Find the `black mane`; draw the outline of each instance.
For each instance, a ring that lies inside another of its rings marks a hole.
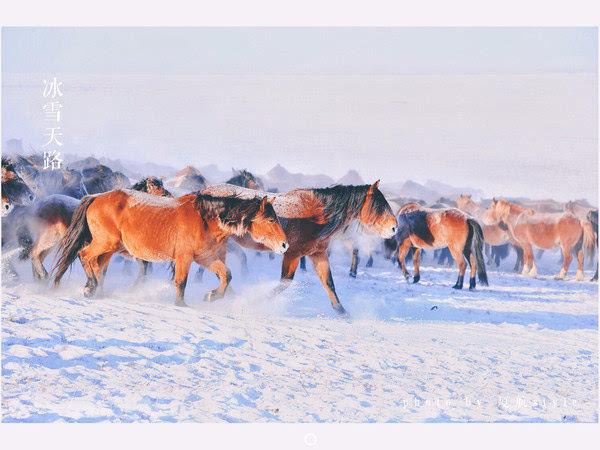
[[[358,216],[365,202],[370,185],[335,185],[327,188],[315,188],[311,190],[324,206],[324,215],[327,222],[320,235],[329,235],[336,231],[338,227],[345,224]],[[387,212],[393,214],[387,201],[379,189],[375,189],[373,193],[372,200],[370,204],[371,212],[376,215],[380,215]]]
[[[201,216],[205,225],[207,221],[212,218],[217,218],[225,225],[235,227],[241,225],[245,231],[249,230],[252,221],[256,216],[259,211],[262,198],[244,199],[236,196],[220,197],[216,197],[206,194],[197,193],[195,201],[195,205]],[[268,219],[277,220],[276,214],[271,204],[267,203],[265,209],[265,215]]]

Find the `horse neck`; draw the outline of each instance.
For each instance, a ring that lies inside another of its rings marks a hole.
[[[324,230],[324,234],[330,236],[353,221],[359,219],[360,211],[366,199],[366,192],[362,193],[355,187],[346,187],[346,189],[353,189],[356,191],[351,193],[346,204],[341,207],[337,207],[333,211],[335,198],[335,193],[322,193],[317,197],[323,204],[323,210],[322,217],[318,217],[325,223]],[[351,206],[351,199],[355,204]]]

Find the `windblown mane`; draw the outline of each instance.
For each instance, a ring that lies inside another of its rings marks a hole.
[[[207,227],[207,221],[216,218],[225,226],[233,230],[235,234],[241,235],[249,231],[252,221],[256,216],[259,211],[262,198],[243,199],[236,196],[226,197],[214,197],[210,195],[197,193],[194,203],[202,218],[205,227]],[[271,204],[267,203],[264,214],[268,219],[277,220],[276,214]]]
[[[370,185],[335,185],[327,188],[318,188],[310,189],[317,198],[323,204],[323,220],[326,224],[319,234],[322,236],[332,235],[339,227],[348,223],[348,221],[357,218],[365,202]],[[385,198],[379,189],[375,189],[369,206],[373,214],[378,216],[387,213],[392,214],[391,209]]]

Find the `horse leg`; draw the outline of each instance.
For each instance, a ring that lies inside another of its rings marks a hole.
[[[598,263],[597,261],[597,265],[595,274],[590,281],[598,281]]]
[[[180,306],[183,307],[187,306],[184,300],[184,294],[188,276],[189,270],[191,265],[192,259],[191,255],[181,255],[176,257],[174,267],[174,281],[176,288],[176,306]]]
[[[345,311],[338,298],[335,288],[331,272],[328,258],[326,252],[310,255],[311,261],[312,261],[315,268],[315,270],[329,297],[333,308],[340,313],[344,313]]]
[[[219,259],[211,263],[207,268],[211,271],[216,274],[219,279],[220,283],[218,287],[206,293],[203,301],[213,301],[220,298],[224,297],[227,288],[232,278],[231,273],[223,261]]]
[[[475,256],[471,252],[468,257],[468,260],[470,268],[469,290],[474,290],[476,287],[476,272],[477,268]]]
[[[204,268],[200,266],[197,270],[195,276],[195,280],[198,282],[202,282],[203,278],[204,270]]]
[[[100,270],[98,261],[99,257],[110,250],[110,246],[107,245],[106,242],[100,243],[98,239],[92,239],[91,243],[83,247],[79,254],[83,267],[88,279],[84,289],[84,296],[89,297],[94,295],[99,284]]]
[[[577,251],[576,255],[578,264],[578,269],[576,273],[575,279],[578,281],[583,281],[584,279],[584,274],[583,270],[584,266],[584,252],[583,248],[581,248]]]
[[[420,248],[416,248],[413,255],[413,283],[418,283],[420,279],[420,261],[422,249]]]
[[[522,248],[518,246],[514,245],[513,245],[516,255],[516,259],[513,271],[517,273],[521,272],[524,258],[524,253]]]
[[[365,267],[370,268],[372,267],[374,262],[372,254],[370,253],[366,264]]]
[[[300,261],[299,266],[301,270],[306,271],[306,258],[307,257],[303,256],[300,259]]]
[[[140,259],[136,259],[139,268],[138,275],[134,284],[135,285],[137,285],[143,282],[146,278],[148,270],[150,263],[146,261]]]
[[[492,247],[488,244],[484,244],[484,251],[486,258],[486,263],[487,265],[491,265],[493,261],[493,255],[494,251]]]
[[[531,246],[532,245],[527,244],[522,247],[523,253],[523,266],[522,270],[521,275],[528,275],[530,270],[530,264],[532,263],[533,259],[533,250]]]
[[[98,287],[99,287],[101,292],[102,292],[104,284],[105,277],[110,259],[114,253],[112,250],[108,252],[104,253],[97,258],[98,268],[97,266],[98,274],[96,275],[97,283]]]
[[[458,278],[453,288],[456,289],[462,289],[464,281],[464,276],[466,269],[466,264],[462,249],[455,248],[457,246],[450,244],[448,248],[459,270]]]
[[[558,274],[553,278],[557,280],[561,280],[565,279],[570,264],[572,259],[572,257],[570,253],[570,249],[565,245],[561,245],[562,260],[562,266]]]
[[[246,253],[244,251],[239,244],[232,241],[228,241],[227,246],[227,250],[238,257],[240,261],[241,268],[241,272],[243,277],[247,277],[249,273]]]
[[[352,249],[352,259],[350,271],[349,273],[350,277],[356,278],[357,274],[357,268],[360,261],[360,259],[358,255],[358,251],[359,252],[357,248]]]
[[[399,266],[406,280],[410,277],[406,267],[406,256],[408,252],[411,247],[411,243],[409,239],[405,239],[398,247],[398,251],[397,255]]]
[[[43,261],[50,251],[60,238],[59,234],[46,228],[38,238],[33,245],[30,254],[33,272],[34,277],[38,279],[45,279],[49,276],[43,264]]]
[[[296,256],[292,256],[286,252],[283,257],[282,266],[281,277],[279,285],[276,287],[272,293],[273,296],[277,295],[284,291],[289,285],[293,279],[299,263],[302,257]]]

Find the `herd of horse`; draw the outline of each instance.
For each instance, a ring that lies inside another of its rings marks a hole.
[[[453,260],[459,272],[454,289],[462,289],[466,270],[469,265],[469,289],[475,289],[477,282],[488,286],[486,264],[497,264],[513,249],[517,255],[516,267],[524,275],[537,276],[535,248],[539,251],[561,248],[562,264],[555,278],[564,279],[574,256],[577,261],[576,280],[583,280],[584,257],[594,255],[598,242],[598,210],[582,202],[569,202],[560,208],[546,203],[528,204],[503,198],[477,204],[469,195],[461,195],[454,200],[443,199],[430,206],[417,199],[386,199],[377,182],[364,185],[339,185],[323,188],[301,188],[286,192],[268,192],[260,179],[243,169],[224,183],[210,185],[196,169],[188,166],[169,180],[148,176],[132,184],[128,177],[101,164],[44,171],[40,159],[33,156],[2,157],[2,231],[3,267],[17,275],[8,256],[31,260],[34,277],[41,280],[51,278],[56,286],[76,259],[80,260],[87,279],[83,294],[91,296],[101,289],[112,255],[138,260],[139,272],[136,282],[142,282],[152,262],[167,262],[171,265],[177,305],[184,306],[184,293],[192,262],[212,272],[219,278],[219,286],[206,294],[205,300],[211,301],[224,296],[232,277],[226,262],[227,253],[240,257],[243,270],[247,271],[246,255],[242,248],[263,252],[282,254],[281,281],[275,293],[285,290],[308,256],[335,310],[345,312],[335,288],[329,261],[331,240],[341,241],[352,253],[350,276],[356,277],[359,258],[358,240],[370,242],[368,266],[372,264],[373,254],[380,250],[388,259],[397,262],[404,278],[411,279],[405,261],[410,254],[414,266],[412,282],[417,283],[421,279],[420,264],[423,251],[439,251],[438,259]],[[52,270],[46,271],[44,260],[54,249],[57,253]],[[599,278],[597,265],[593,281]]]

